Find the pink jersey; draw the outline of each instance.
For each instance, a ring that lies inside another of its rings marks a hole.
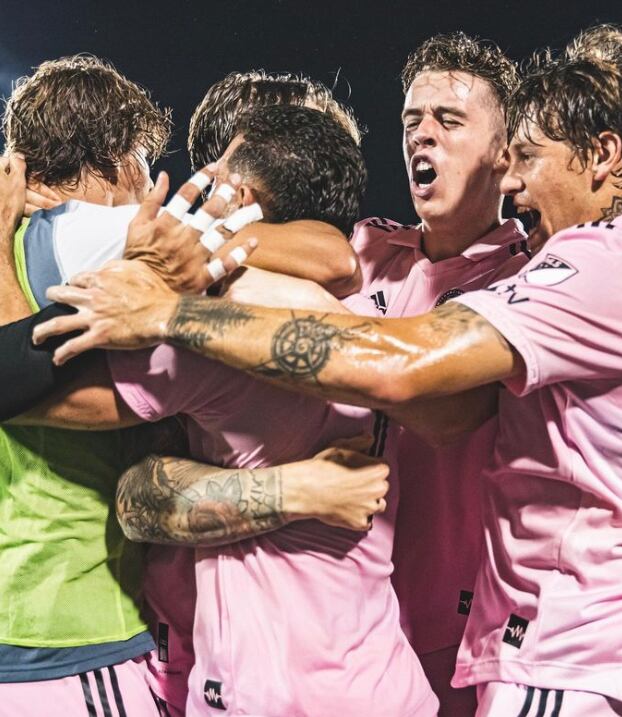
[[[524,360],[525,370],[501,392],[498,435],[491,464],[483,477],[485,552],[454,680],[456,686],[493,681],[503,681],[553,689],[569,689],[599,693],[620,700],[622,696],[622,327],[622,296],[618,284],[622,269],[622,220],[571,228],[556,234],[519,274],[490,288],[457,299],[486,318],[514,347]]]
[[[388,512],[376,520],[368,535],[332,528],[315,521],[299,521],[267,535],[223,547],[197,549],[196,573],[197,601],[194,630],[195,666],[191,674],[188,714],[250,714],[274,717],[312,716],[333,717],[358,717],[362,714],[406,717],[435,715],[438,704],[426,681],[420,665],[399,626],[398,605],[389,579],[395,506],[390,491]],[[195,458],[226,467],[256,468],[311,456],[335,439],[371,431],[374,414],[364,409],[334,405],[276,388],[197,355],[164,345],[152,351],[110,355],[110,362],[117,388],[128,405],[143,419],[153,421],[179,412],[187,415],[191,453]]]
[[[464,630],[479,566],[483,536],[481,528],[479,483],[482,470],[491,453],[496,429],[496,421],[491,420],[475,432],[446,446],[432,447],[410,432],[391,424],[386,445],[391,451],[398,444],[400,473],[400,494],[393,559],[395,566],[393,580],[400,604],[402,626],[417,653],[424,654],[458,645]],[[422,233],[416,226],[403,226],[386,219],[373,218],[357,224],[351,241],[359,256],[364,282],[362,294],[372,298],[383,314],[393,318],[422,314],[458,295],[487,286],[497,279],[514,274],[529,261],[525,234],[517,220],[509,220],[466,249],[462,255],[432,263],[422,251]],[[356,313],[361,299],[348,298],[344,303]]]

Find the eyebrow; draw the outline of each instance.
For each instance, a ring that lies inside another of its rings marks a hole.
[[[453,106],[440,105],[432,108],[433,115],[442,115],[449,114],[461,118],[467,118],[467,113]],[[402,113],[402,120],[410,116],[418,116],[423,114],[423,110],[419,108],[407,108]]]

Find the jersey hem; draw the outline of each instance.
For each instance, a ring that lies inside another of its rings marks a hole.
[[[37,648],[41,649],[50,648],[78,647],[126,641],[143,633],[148,632],[148,626],[144,624],[134,629],[125,633],[102,636],[89,640],[68,638],[64,640],[45,641],[39,640],[24,640],[14,637],[0,636],[0,644],[9,645],[18,647]]]

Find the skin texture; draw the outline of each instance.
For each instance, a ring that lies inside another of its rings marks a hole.
[[[432,262],[457,255],[499,223],[501,200],[499,185],[505,169],[504,152],[506,145],[503,111],[490,86],[483,79],[461,72],[426,71],[416,76],[406,94],[402,116],[403,128],[403,150],[414,207],[422,222],[425,252]],[[437,174],[435,181],[426,189],[417,185],[414,169],[420,158],[432,164]]]
[[[9,157],[0,157],[0,284],[2,288],[2,302],[0,302],[0,323],[5,324],[28,316],[31,312],[22,292],[19,288],[16,280],[13,250],[14,233],[21,219],[24,210],[26,185],[25,174],[26,166],[22,158],[16,154]]]
[[[614,132],[603,132],[595,142],[595,150],[586,167],[582,167],[571,147],[564,142],[554,141],[545,136],[540,129],[529,123],[520,126],[509,147],[509,168],[502,182],[502,190],[513,198],[518,212],[533,209],[541,213],[541,221],[530,233],[530,240],[537,250],[555,233],[567,227],[586,221],[601,219],[610,220],[622,212],[622,189],[618,175],[622,153],[622,140]]]
[[[117,493],[117,514],[127,537],[133,540],[162,543],[213,546],[226,544],[274,530],[296,520],[316,518],[330,525],[355,530],[366,530],[371,526],[371,515],[385,510],[388,466],[345,447],[362,448],[367,439],[354,439],[339,447],[331,447],[312,459],[273,467],[254,469],[226,469],[208,466],[191,460],[151,455],[143,459],[126,471],[120,481]]]

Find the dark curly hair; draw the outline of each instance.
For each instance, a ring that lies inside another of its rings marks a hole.
[[[460,31],[448,34],[438,34],[427,40],[409,56],[401,75],[405,95],[416,76],[424,71],[460,71],[480,78],[489,84],[502,107],[505,107],[508,98],[518,83],[518,72],[515,64],[492,42],[470,37]]]
[[[191,118],[189,131],[188,148],[193,170],[197,170],[211,162],[216,161],[223,153],[235,134],[237,115],[253,107],[279,104],[301,106],[308,102],[330,115],[346,129],[356,142],[360,144],[361,134],[352,111],[334,99],[330,90],[321,83],[302,76],[287,74],[268,74],[261,70],[242,73],[231,73],[210,87]]]
[[[240,115],[236,131],[245,139],[232,153],[228,163],[229,170],[239,173],[251,182],[267,219],[274,222],[285,222],[298,219],[314,219],[330,223],[348,235],[357,217],[366,182],[366,169],[360,149],[345,129],[326,113],[313,109],[288,105],[275,105],[252,110]]]
[[[553,59],[547,53],[535,57],[526,65],[524,78],[510,99],[508,107],[508,130],[510,139],[522,125],[528,133],[530,121],[551,140],[565,142],[574,150],[574,154],[585,168],[594,148],[594,141],[602,131],[612,130],[622,138],[622,70],[613,63],[593,56],[579,55],[574,58]]]
[[[93,56],[76,55],[42,63],[31,76],[20,78],[6,106],[2,124],[8,150],[22,152],[26,158],[29,176],[53,186],[64,185],[76,186],[85,171],[116,184],[119,165],[135,152],[144,151],[150,161],[157,159],[165,150],[171,131],[170,113],[159,109],[150,99],[146,91],[120,74],[113,66]]]

